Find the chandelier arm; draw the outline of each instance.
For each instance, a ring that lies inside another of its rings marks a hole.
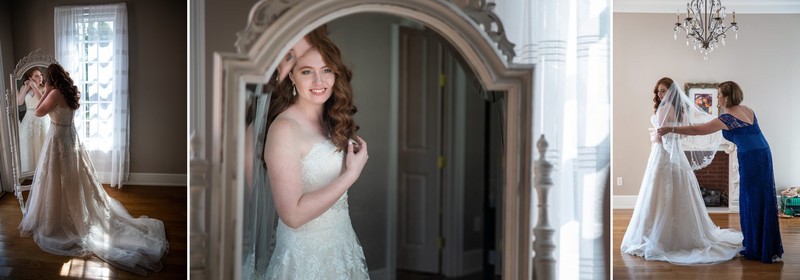
[[[711,42],[713,39],[713,31],[712,27],[713,19],[713,13],[714,1],[711,1],[711,3],[709,6],[709,1],[704,1],[704,13],[703,20],[704,18],[703,27],[703,42],[705,47],[710,47]]]
[[[727,8],[721,4],[721,0],[690,0],[687,4],[686,18],[681,22],[679,17],[673,28],[675,39],[677,39],[677,34],[681,29],[686,32],[685,38],[688,47],[690,38],[693,42],[693,47],[698,50],[703,54],[705,59],[713,49],[725,44],[726,33],[731,29],[738,32],[738,26],[735,20],[735,12],[733,21],[726,26],[724,19],[726,16]]]
[[[730,25],[727,27],[725,27],[722,33],[722,36],[727,37],[727,31],[731,29],[732,28],[737,27],[733,30],[736,31],[737,31],[738,27],[735,25]]]

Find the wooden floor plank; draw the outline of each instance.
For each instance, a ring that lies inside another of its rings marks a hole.
[[[50,254],[43,251],[36,245],[31,237],[20,237],[18,229],[22,216],[19,204],[13,194],[7,193],[0,197],[0,279],[61,279],[65,278],[80,279],[187,279],[187,209],[186,200],[187,189],[183,187],[139,186],[125,186],[120,189],[105,187],[109,195],[120,201],[134,218],[142,215],[163,220],[170,250],[162,262],[163,267],[161,271],[152,273],[146,278],[114,267],[94,256],[78,257],[69,257]]]
[[[750,280],[769,279],[800,279],[800,217],[779,219],[784,249],[783,263],[765,264],[758,261],[746,260],[738,257],[724,263],[713,265],[680,266],[660,261],[646,261],[641,257],[621,253],[619,247],[632,215],[632,210],[624,209],[613,209],[613,279],[708,279],[712,280],[733,279],[746,279]],[[712,213],[710,215],[716,225],[722,228],[730,228],[741,230],[738,214]]]

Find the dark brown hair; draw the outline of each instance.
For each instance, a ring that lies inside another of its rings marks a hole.
[[[352,101],[352,88],[351,84],[352,74],[351,70],[342,62],[340,50],[327,35],[327,28],[323,25],[306,35],[312,49],[316,49],[321,55],[325,63],[335,73],[335,79],[331,97],[325,102],[323,110],[323,121],[328,131],[331,142],[340,150],[346,150],[350,138],[354,136],[358,129],[352,117],[357,111]],[[271,125],[276,117],[296,101],[293,95],[294,87],[290,79],[285,79],[276,86],[271,98],[267,126]]]
[[[732,81],[726,81],[718,85],[719,92],[722,96],[726,97],[726,103],[723,105],[727,108],[732,106],[739,105],[743,100],[743,92],[740,86],[736,83]]]
[[[55,89],[59,90],[65,99],[68,106],[74,110],[80,108],[80,93],[78,89],[74,84],[74,81],[70,77],[69,73],[65,71],[61,65],[55,63],[48,66],[47,70],[48,82]]]
[[[668,90],[674,82],[671,78],[666,77],[662,77],[664,78],[659,79],[655,85],[653,90],[654,94],[654,99],[653,97],[654,105],[654,113],[658,108],[662,100],[659,98],[658,93],[658,86],[662,84],[666,86]]]

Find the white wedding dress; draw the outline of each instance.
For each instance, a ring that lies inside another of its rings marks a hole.
[[[26,94],[25,99],[25,104],[27,107],[27,111],[19,126],[19,141],[20,169],[22,172],[34,170],[40,154],[50,122],[49,116],[35,117],[35,109],[40,100],[32,94]]]
[[[145,276],[150,271],[160,270],[162,257],[166,254],[168,246],[162,221],[145,217],[133,218],[119,202],[108,195],[96,176],[94,167],[79,138],[73,123],[74,109],[57,107],[48,114],[52,122],[41,151],[42,155],[38,163],[19,229],[22,236],[33,236],[35,242],[44,251],[58,255],[75,256],[92,254],[117,267]]]
[[[269,279],[291,279],[295,280],[308,279],[340,279],[344,280],[369,279],[366,263],[363,250],[359,243],[352,226],[349,214],[347,193],[345,192],[333,206],[321,215],[296,229],[292,229],[279,220],[276,232],[276,244],[265,275],[256,275],[256,278]],[[304,192],[310,192],[323,187],[341,174],[344,161],[344,151],[336,151],[337,147],[328,140],[315,145],[301,162],[301,170]]]
[[[679,136],[675,134],[668,134],[661,138],[663,143],[654,142],[651,151],[632,217],[621,244],[621,252],[643,257],[647,260],[656,260],[679,264],[711,264],[727,261],[735,257],[742,248],[743,237],[741,232],[729,229],[721,229],[715,225],[709,216],[701,195],[698,182],[680,144]],[[654,127],[658,127],[655,114],[651,119]],[[671,156],[683,157],[671,160]]]

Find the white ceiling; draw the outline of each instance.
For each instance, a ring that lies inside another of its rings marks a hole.
[[[722,5],[725,6],[729,13],[733,11],[744,14],[795,14],[800,13],[800,0],[721,0]],[[613,0],[613,12],[636,13],[676,13],[678,9],[684,9],[689,0]]]

